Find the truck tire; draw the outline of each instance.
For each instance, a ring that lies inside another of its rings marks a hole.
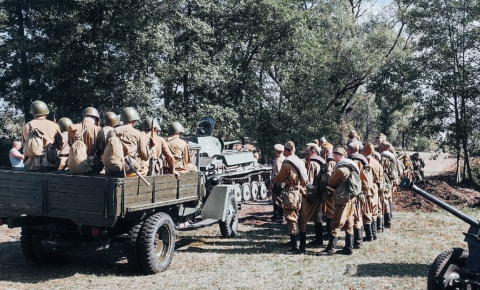
[[[143,225],[143,221],[139,221],[129,230],[126,245],[126,255],[129,267],[130,268],[134,271],[139,271],[141,270],[139,258],[138,254],[139,236],[141,228]]]
[[[464,265],[467,258],[469,254],[468,250],[460,248],[452,248],[441,253],[435,260],[431,266],[429,271],[427,289],[429,290],[458,289],[455,287],[449,287],[449,282],[453,279],[458,279],[460,276],[461,269]]]
[[[225,222],[221,221],[219,223],[220,230],[222,237],[226,238],[230,238],[235,237],[237,233],[238,223],[238,209],[235,197],[233,193],[230,193],[228,197],[227,209]]]
[[[159,273],[167,269],[172,259],[175,245],[175,234],[174,223],[168,214],[160,212],[152,215],[146,219],[139,233],[138,248],[138,260],[143,271],[147,274],[152,274]]]
[[[45,251],[42,244],[42,240],[48,235],[41,233],[37,233],[39,234],[34,234],[32,239],[33,251],[35,256],[38,261],[37,263],[40,264],[50,264],[59,263],[65,261],[66,257],[66,255],[62,255],[62,254]]]
[[[35,231],[31,229],[23,228],[22,227],[20,239],[21,249],[24,255],[27,259],[28,260],[34,263],[39,263],[38,259],[36,258],[35,253],[33,247],[33,235]]]

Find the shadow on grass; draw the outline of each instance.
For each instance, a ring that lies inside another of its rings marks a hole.
[[[364,264],[353,266],[352,267],[356,267],[356,273],[352,276],[361,277],[427,277],[430,265],[424,264],[393,263],[372,263],[368,264]],[[347,272],[353,272],[350,267],[347,267]]]

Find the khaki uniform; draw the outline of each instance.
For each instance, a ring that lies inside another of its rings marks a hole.
[[[178,135],[174,135],[167,138],[166,140],[170,150],[175,160],[175,170],[180,171],[178,172],[185,171],[195,171],[196,167],[190,164],[191,158],[187,142],[183,141]]]
[[[336,190],[334,198],[335,198],[335,209],[331,224],[332,237],[338,237],[343,228],[347,234],[353,235],[354,215],[354,210],[355,198],[351,199],[347,199],[340,197],[343,193]],[[350,169],[343,167],[338,167],[333,174],[329,179],[329,187],[336,188],[342,182],[346,181],[350,174]]]
[[[366,213],[364,216],[364,223],[367,224],[377,220],[378,212],[378,185],[377,185],[380,181],[383,175],[383,169],[378,161],[371,155],[367,155],[366,158],[372,170],[374,184],[371,190],[367,193],[366,206]]]
[[[25,124],[22,128],[22,147],[25,142],[27,137],[30,130],[36,128],[41,131],[44,135],[44,142],[43,147],[44,149],[51,145],[54,149],[61,150],[63,142],[61,132],[59,126],[55,123],[51,121],[45,119],[45,117],[39,117]],[[24,161],[25,167],[31,171],[36,166],[37,168],[40,163],[44,164],[40,160],[41,156],[36,158],[25,158]]]
[[[155,171],[157,175],[163,171],[164,166],[163,159],[165,159],[167,169],[168,168],[175,168],[175,159],[169,148],[169,147],[165,139],[155,134],[154,133],[153,138],[156,148],[154,157],[156,161],[155,164]],[[149,168],[150,166],[150,160],[146,160],[148,161],[144,161],[145,166]],[[150,136],[150,133],[145,133],[146,136]]]
[[[332,219],[335,212],[335,204],[334,193],[329,190],[326,192],[325,203],[325,211],[327,218],[328,219]],[[336,163],[332,158],[331,160],[327,159],[327,170],[329,177],[333,175],[334,169]]]
[[[300,177],[298,172],[294,165],[288,162],[284,162],[277,176],[275,177],[274,182],[280,184],[285,182],[285,191],[299,190],[299,181]],[[284,208],[285,218],[287,222],[288,234],[295,235],[299,233],[298,220],[300,209],[288,209]]]
[[[116,132],[120,139],[123,145],[124,149],[124,153],[125,157],[130,156],[134,163],[134,166],[140,174],[144,175],[148,173],[148,169],[143,166],[141,160],[145,161],[152,157],[154,154],[155,147],[150,148],[150,137],[144,134],[132,126],[127,124],[127,125],[120,126],[109,132],[107,136],[106,142],[108,142]],[[128,172],[126,172],[127,176],[136,176],[132,169]],[[108,168],[105,168],[105,171],[108,172]]]
[[[106,139],[109,132],[115,128],[110,126],[109,126],[105,126],[100,128],[97,137],[97,142],[96,140],[98,153],[100,155],[103,155],[106,145]]]
[[[274,159],[272,168],[271,177],[271,181],[273,182],[278,174],[282,165],[282,164],[285,159],[285,157],[282,152],[279,157]],[[275,182],[272,192],[272,200],[275,206],[280,208],[281,206],[282,208],[281,193],[281,188],[280,184],[276,183]]]
[[[96,145],[97,137],[99,133],[99,127],[92,123],[87,122],[83,121],[82,123],[71,125],[68,131],[68,146],[72,146],[76,139],[77,135],[81,136],[83,141],[86,146],[88,156],[94,156],[96,152]]]
[[[308,175],[308,180],[310,184],[314,185],[314,190],[315,194],[312,196],[303,197],[302,202],[300,214],[298,222],[300,232],[306,232],[306,228],[308,221],[312,216],[314,223],[322,223],[321,209],[322,201],[321,197],[316,194],[317,190],[317,178],[320,173],[321,169],[320,164],[311,160],[308,164],[304,159]]]
[[[63,142],[62,148],[59,152],[60,161],[60,165],[58,169],[60,170],[64,169],[67,162],[70,149],[70,147],[68,144],[68,131],[66,131],[61,133]]]

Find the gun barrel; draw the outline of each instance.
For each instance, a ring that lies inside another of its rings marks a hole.
[[[403,189],[409,189],[442,208],[460,219],[472,226],[476,227],[480,226],[480,222],[472,217],[466,215],[450,205],[444,202],[423,190],[412,183],[414,182],[407,178],[403,178],[399,186]]]

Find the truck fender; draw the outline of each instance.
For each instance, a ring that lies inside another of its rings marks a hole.
[[[222,185],[214,186],[209,195],[203,207],[201,212],[202,220],[213,219],[225,221],[226,217],[226,212],[228,204],[228,198],[230,193],[234,193],[236,189],[237,185],[227,184],[229,185]]]

